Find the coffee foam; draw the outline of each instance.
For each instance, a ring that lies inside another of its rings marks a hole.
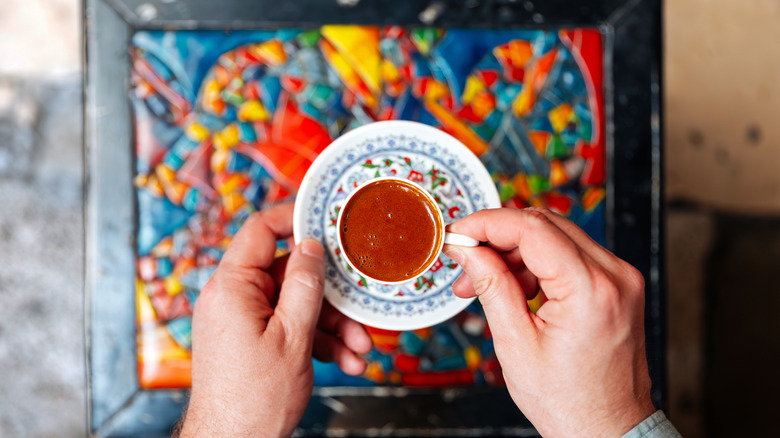
[[[411,183],[388,180],[380,180],[361,188],[361,192],[352,197],[343,208],[340,235],[345,255],[352,265],[367,276],[384,281],[402,281],[418,276],[436,254],[442,237],[435,205]]]

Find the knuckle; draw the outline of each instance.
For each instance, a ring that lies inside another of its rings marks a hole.
[[[530,207],[526,209],[526,211],[533,212],[537,212],[542,214],[546,216],[553,213],[549,208],[541,206],[536,206],[534,207]]]
[[[473,286],[476,294],[481,296],[496,290],[500,289],[503,282],[502,277],[504,276],[491,273],[482,276],[472,281]]]
[[[474,286],[475,292],[484,306],[492,306],[501,305],[502,297],[506,298],[506,294],[510,294],[515,292],[510,285],[510,273],[504,272],[505,273],[490,274],[483,277],[474,282]]]
[[[597,268],[592,274],[592,279],[596,293],[606,301],[612,301],[618,299],[620,292],[618,284],[615,282],[614,278],[605,271]]]
[[[626,262],[623,262],[623,277],[630,292],[638,294],[643,293],[645,288],[645,281],[643,276],[640,271],[631,265]]]
[[[527,221],[530,227],[539,229],[538,228],[548,227],[553,224],[547,214],[553,214],[549,210],[543,207],[535,207],[531,209],[524,210],[527,215]]]
[[[211,313],[221,305],[220,300],[222,294],[220,293],[221,285],[220,275],[216,274],[211,277],[199,293],[193,308],[193,316],[194,320],[198,320],[202,317]]]
[[[593,302],[594,308],[598,310],[598,315],[594,320],[600,326],[610,331],[613,331],[620,327],[624,326],[626,316],[625,307],[625,300],[621,299],[619,286],[609,274],[602,270],[597,270],[593,276],[593,288],[594,286]]]
[[[255,212],[250,215],[246,220],[243,225],[243,226],[251,228],[258,226],[260,224],[264,223],[264,215],[263,210],[259,212]]]
[[[460,256],[456,262],[463,270],[465,274],[466,273],[470,272],[471,266],[471,262],[467,252],[463,251],[459,251],[460,255]],[[444,255],[448,255],[450,253],[448,253]],[[454,258],[453,261],[455,261]]]
[[[324,287],[324,277],[319,273],[304,269],[297,269],[289,274],[290,279],[296,282],[297,285],[304,288],[312,290],[322,290]]]
[[[197,302],[211,303],[218,296],[218,292],[221,287],[220,283],[221,281],[219,273],[215,273],[217,274],[211,276],[199,293]]]

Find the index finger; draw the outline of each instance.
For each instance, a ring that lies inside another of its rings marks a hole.
[[[526,267],[542,282],[555,280],[566,281],[574,281],[580,275],[587,273],[586,261],[575,243],[559,228],[540,211],[503,208],[478,211],[450,225],[448,229],[453,232],[466,235],[489,244],[499,251],[511,251],[516,249]]]
[[[230,244],[219,265],[266,270],[271,266],[274,260],[278,240],[290,237],[292,234],[293,202],[275,206],[253,214],[247,219]]]

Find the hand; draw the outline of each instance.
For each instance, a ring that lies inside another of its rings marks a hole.
[[[643,318],[644,296],[644,280],[637,270],[596,243],[582,230],[568,220],[546,209],[533,208],[524,210],[504,209],[480,211],[451,225],[451,231],[473,237],[489,245],[472,248],[446,246],[445,253],[463,267],[465,274],[453,286],[455,294],[461,297],[479,296],[493,334],[496,354],[502,366],[509,392],[517,405],[544,437],[620,437],[655,411],[649,395],[651,385],[646,361]],[[534,297],[539,292],[548,298],[535,314],[529,311],[526,300]]]
[[[324,248],[314,239],[305,239],[286,257],[275,258],[276,242],[292,235],[292,203],[253,213],[235,237],[219,265],[197,300],[193,318],[193,381],[190,402],[180,436],[290,436],[303,414],[313,387],[312,351],[318,359],[337,362],[345,373],[356,375],[362,373],[367,365],[355,353],[368,353],[373,345],[363,326],[342,315],[329,306],[325,306],[321,314],[324,278]]]

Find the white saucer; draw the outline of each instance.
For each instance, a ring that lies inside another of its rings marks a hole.
[[[336,222],[338,211],[349,193],[362,182],[378,176],[394,176],[407,178],[420,184],[434,196],[443,212],[445,223],[450,223],[477,210],[500,207],[498,192],[489,174],[478,158],[458,140],[434,127],[410,121],[386,121],[365,125],[340,136],[320,154],[310,167],[301,184],[296,199],[294,215],[294,235],[296,243],[307,237],[319,238],[326,247],[326,273],[325,298],[344,314],[361,323],[378,328],[392,330],[411,330],[434,325],[452,317],[468,306],[473,299],[460,299],[452,293],[451,286],[463,270],[444,255],[428,272],[415,281],[392,285],[385,285],[365,280],[350,268],[338,248]]]

